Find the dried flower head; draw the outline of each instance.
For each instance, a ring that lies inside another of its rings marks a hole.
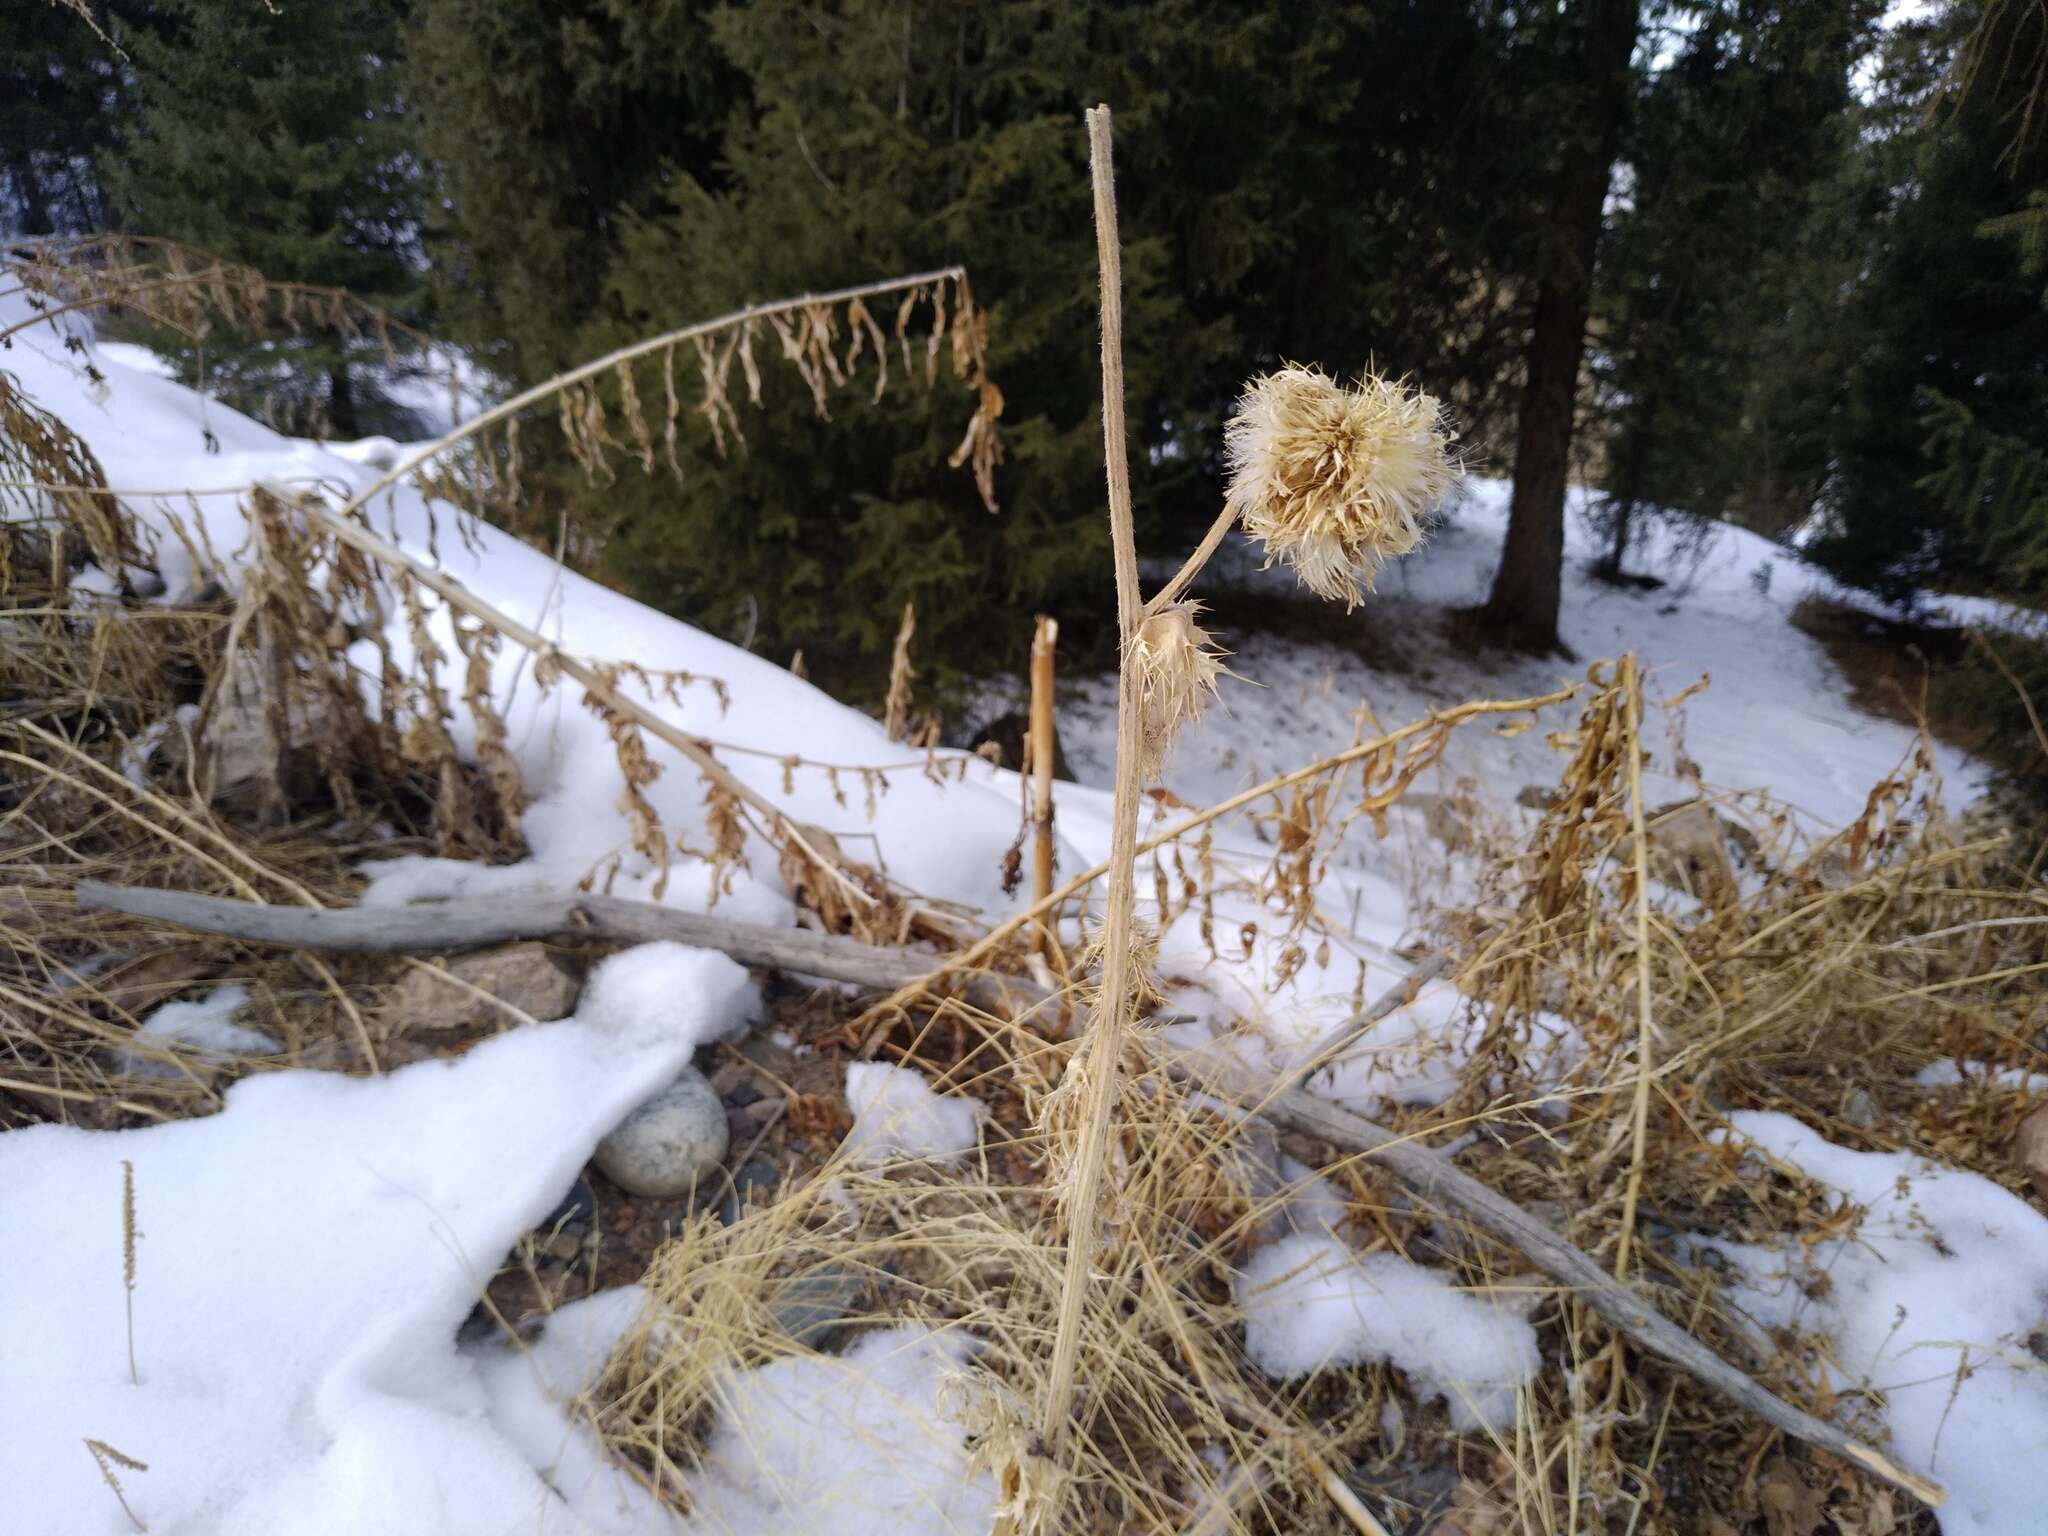
[[[1231,477],[1227,497],[1247,533],[1265,543],[1269,558],[1293,565],[1304,584],[1321,596],[1359,603],[1383,561],[1414,549],[1459,473],[1451,432],[1436,399],[1370,373],[1348,389],[1317,369],[1290,367],[1250,382],[1224,432]]]
[[[1142,726],[1141,775],[1150,779],[1158,773],[1181,726],[1196,719],[1216,692],[1225,653],[1214,647],[1210,635],[1195,621],[1201,605],[1186,600],[1166,606],[1145,620],[1134,638],[1130,659],[1131,676],[1139,691]]]

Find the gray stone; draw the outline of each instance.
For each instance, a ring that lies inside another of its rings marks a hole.
[[[762,1158],[756,1158],[749,1161],[733,1175],[731,1189],[721,1202],[720,1213],[722,1223],[727,1226],[735,1224],[756,1195],[772,1195],[780,1178],[774,1164]]]
[[[866,1282],[861,1271],[854,1266],[828,1261],[785,1282],[770,1309],[777,1324],[800,1348],[821,1348],[833,1330],[853,1312]]]
[[[1860,1129],[1868,1129],[1875,1126],[1879,1118],[1879,1112],[1876,1104],[1869,1092],[1860,1085],[1851,1088],[1844,1102],[1841,1115],[1846,1122]]]
[[[687,1067],[678,1079],[632,1112],[596,1149],[596,1167],[626,1192],[646,1198],[677,1199],[709,1185],[730,1147],[725,1107],[701,1072]]]
[[[511,1026],[519,1017],[497,1002],[544,1023],[573,1013],[581,988],[577,980],[563,969],[547,946],[537,942],[522,942],[461,955],[443,963],[452,980],[428,968],[410,967],[392,992],[386,1008],[392,1024],[402,1030],[425,1031]]]

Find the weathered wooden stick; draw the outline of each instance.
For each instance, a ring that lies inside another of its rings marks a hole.
[[[745,964],[777,967],[879,989],[903,986],[929,973],[932,956],[801,930],[741,924],[622,898],[577,894],[497,897],[387,908],[309,909],[81,881],[76,888],[80,910],[120,912],[230,937],[309,948],[367,952],[429,952],[526,939],[672,940],[720,950]],[[1348,1109],[1288,1085],[1305,1074],[1299,1067],[1276,1081],[1231,1058],[1205,1053],[1158,1059],[1168,1074],[1281,1127],[1373,1156],[1426,1204],[1474,1223],[1519,1252],[1646,1353],[1657,1356],[1787,1434],[1834,1454],[1938,1507],[1943,1490],[1775,1394],[1719,1357],[1563,1237],[1434,1151]],[[1426,964],[1397,983],[1338,1037],[1346,1043],[1412,997],[1433,967]],[[978,986],[1037,1002],[1047,994],[1028,977],[979,977]],[[1309,1058],[1308,1071],[1332,1057],[1327,1045]]]
[[[926,971],[937,957],[799,929],[736,923],[624,898],[576,893],[496,896],[378,908],[326,909],[298,908],[83,880],[75,888],[80,910],[121,912],[228,937],[313,950],[432,953],[528,939],[595,940],[629,943],[669,940],[719,950],[744,964],[779,968],[878,989],[892,988]],[[1017,983],[1034,998],[1042,994],[1033,982]],[[992,978],[979,978],[993,988],[1001,985]]]

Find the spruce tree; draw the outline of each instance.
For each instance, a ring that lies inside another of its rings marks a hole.
[[[100,7],[101,32],[74,11],[46,2],[0,6],[0,232],[31,236],[94,231],[109,225],[108,202],[95,165],[96,156],[116,138],[124,84],[118,58],[108,36],[124,34],[132,6]]]
[[[449,334],[474,348],[510,380],[531,383],[577,361],[586,327],[601,327],[606,287],[624,219],[659,207],[675,177],[715,188],[723,184],[719,156],[729,116],[743,99],[743,82],[711,38],[712,0],[414,0],[404,32],[404,82],[410,116],[438,195],[431,200],[426,234],[437,272],[437,301]]]
[[[1606,198],[1624,119],[1635,87],[1631,61],[1640,23],[1641,0],[1589,0],[1568,24],[1561,17],[1557,25],[1576,85],[1558,97],[1560,115],[1555,121],[1557,156],[1533,254],[1534,297],[1526,353],[1526,379],[1519,406],[1509,527],[1481,620],[1494,635],[1516,647],[1541,652],[1556,651],[1564,532],[1563,519],[1584,349]]]
[[[1849,71],[1866,50],[1879,7],[1871,0],[1832,0],[1787,11],[1742,0],[1704,6],[1661,41],[1665,57],[1636,102],[1621,154],[1627,171],[1605,258],[1596,309],[1595,373],[1602,393],[1603,515],[1611,544],[1602,568],[1618,572],[1633,531],[1645,515],[1670,510],[1696,520],[1732,515],[1773,533],[1803,513],[1818,483],[1788,436],[1778,401],[1765,402],[1761,376],[1775,353],[1767,338],[1784,320],[1805,263],[1824,259],[1824,251],[1801,244],[1811,211],[1851,150]]]
[[[2007,496],[1999,466],[2025,467],[2029,451],[2048,450],[2048,316],[2042,280],[2012,220],[2024,224],[2030,194],[2048,185],[2048,153],[2037,141],[2015,158],[2009,151],[2014,113],[2025,97],[1988,88],[1928,112],[1929,101],[1982,8],[1964,5],[1925,24],[1894,32],[1883,86],[1856,173],[1872,211],[1853,288],[1840,316],[1852,344],[1850,362],[1830,425],[1832,470],[1821,500],[1824,522],[1809,552],[1842,579],[1903,601],[1929,586],[1964,585],[2038,596],[2010,554],[2030,541],[2010,521],[2036,502]]]
[[[275,279],[341,287],[369,302],[404,308],[415,301],[420,285],[421,189],[397,83],[396,60],[403,0],[324,0],[316,5],[273,8],[214,0],[156,0],[148,23],[123,36],[134,58],[131,115],[125,140],[103,162],[132,229],[177,239],[253,267]],[[347,438],[361,430],[350,343],[338,334],[311,337],[280,355],[248,339],[221,338],[205,361],[218,388],[245,374],[248,403],[295,393],[294,380],[312,376],[325,429]],[[201,361],[195,349],[179,347],[179,361],[196,377]],[[293,411],[280,425],[312,425]]]

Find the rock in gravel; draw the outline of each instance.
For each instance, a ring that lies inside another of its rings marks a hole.
[[[540,1225],[539,1230],[546,1231],[565,1230],[586,1230],[594,1223],[597,1213],[594,1193],[586,1180],[578,1178],[562,1201]]]
[[[493,1002],[493,998],[540,1022],[564,1018],[574,1010],[581,984],[562,967],[546,944],[522,942],[457,956],[442,963],[453,981],[425,967],[410,967],[394,989],[386,1007],[393,1026],[426,1031],[512,1026],[518,1016]]]
[[[734,1225],[757,1196],[765,1199],[772,1196],[780,1178],[775,1165],[765,1159],[756,1158],[747,1162],[733,1175],[731,1188],[721,1203],[720,1214],[722,1223],[727,1226]]]
[[[595,1160],[598,1169],[626,1192],[648,1198],[677,1199],[711,1183],[730,1146],[725,1107],[704,1076],[694,1068],[687,1068],[674,1082],[632,1112],[597,1148]]]
[[[853,1266],[829,1261],[786,1281],[770,1308],[776,1322],[794,1343],[803,1348],[823,1348],[833,1329],[853,1313],[866,1281],[861,1271]]]

